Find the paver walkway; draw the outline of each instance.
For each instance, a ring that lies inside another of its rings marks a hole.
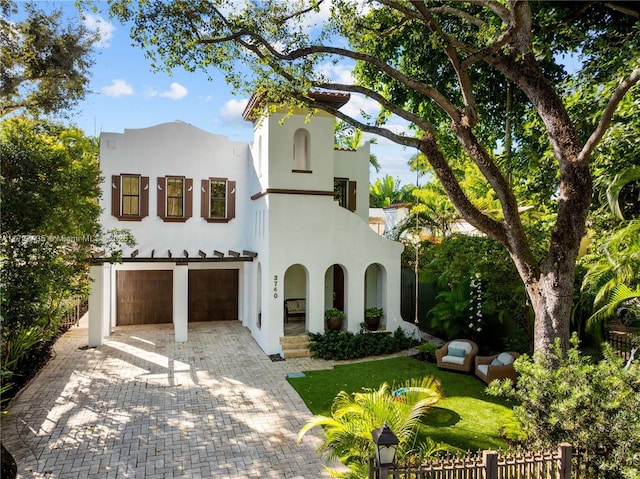
[[[101,348],[87,349],[86,319],[62,336],[55,345],[55,357],[10,405],[9,414],[2,418],[2,441],[18,463],[20,478],[273,478],[308,478],[329,477],[316,451],[321,431],[308,433],[301,444],[296,443],[296,435],[310,415],[309,410],[286,380],[286,373],[333,367],[333,362],[306,358],[272,362],[239,321],[189,324],[189,342],[175,344],[172,325],[117,327]]]

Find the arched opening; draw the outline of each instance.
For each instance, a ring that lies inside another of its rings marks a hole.
[[[336,309],[345,313],[348,300],[346,288],[346,271],[342,265],[334,264],[328,268],[325,274],[325,311],[331,309]],[[348,318],[345,319],[340,329],[346,329]],[[325,330],[328,326],[325,320]]]
[[[310,171],[309,146],[309,134],[307,130],[303,129],[298,129],[294,134],[293,157],[293,170]]]
[[[288,336],[305,334],[308,329],[307,322],[308,317],[307,304],[307,289],[308,273],[305,267],[300,264],[294,264],[287,269],[284,276],[284,302],[283,306],[284,316],[284,335]]]

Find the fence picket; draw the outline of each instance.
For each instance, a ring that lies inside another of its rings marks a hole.
[[[571,479],[572,468],[572,448],[570,444],[562,443],[554,450],[543,450],[528,452],[523,450],[506,453],[491,451],[483,451],[481,455],[469,453],[462,456],[453,456],[449,455],[443,458],[433,458],[422,463],[415,462],[409,459],[402,464],[395,464],[390,467],[380,471],[380,475],[376,470],[377,465],[373,457],[369,463],[369,479],[388,477],[392,479],[532,479]],[[576,474],[579,474],[580,459],[576,458]]]

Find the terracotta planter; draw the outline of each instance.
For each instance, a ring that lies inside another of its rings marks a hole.
[[[365,318],[365,322],[367,327],[367,330],[372,331],[376,331],[379,329],[381,317],[371,317],[369,318]]]
[[[329,330],[340,331],[342,328],[343,322],[343,318],[339,317],[328,317],[326,318],[327,328]]]

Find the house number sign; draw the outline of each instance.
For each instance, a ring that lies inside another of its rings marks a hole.
[[[274,298],[278,298],[278,276],[276,275],[274,275],[273,279],[274,283],[273,290],[273,296]]]

